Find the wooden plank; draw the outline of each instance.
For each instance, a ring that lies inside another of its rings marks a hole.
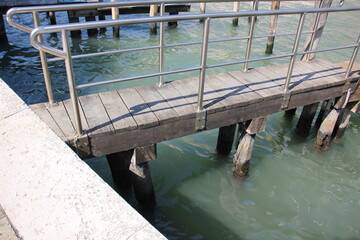
[[[63,103],[67,112],[68,112],[69,117],[74,127],[75,125],[75,119],[71,99],[66,99],[68,100],[64,100]],[[80,116],[82,126],[85,133],[89,130],[89,126],[86,119],[82,108],[79,102],[79,106]]]
[[[177,113],[178,114],[180,119],[187,119],[195,116],[195,106],[191,104],[189,104],[185,98],[183,98],[181,94],[176,90],[172,84],[164,84],[166,85],[156,88],[156,89],[163,97],[168,103]]]
[[[156,116],[159,120],[160,124],[177,120],[179,117],[178,115],[164,99],[156,89],[157,87],[153,85],[146,85],[144,86],[138,87],[136,88],[138,92],[142,97]]]
[[[68,139],[63,132],[59,127],[53,118],[48,111],[46,107],[46,104],[42,103],[40,103],[38,104],[31,105],[29,106],[54,132],[55,134],[61,138],[61,140],[66,141],[64,142],[69,141],[69,137]]]
[[[195,80],[198,78],[189,78],[191,79],[177,80],[170,83],[169,84],[173,86],[183,97],[188,103],[194,107],[193,109],[195,110],[197,105],[197,101],[198,95],[197,90],[196,90],[191,86],[188,84],[185,83],[188,81]]]
[[[228,72],[233,76],[239,81],[245,84],[251,89],[265,98],[275,98],[279,96],[283,95],[283,90],[282,92],[278,84],[262,74],[252,69],[246,72],[240,71],[238,71]]]
[[[212,87],[217,90],[221,97],[227,100],[231,104],[231,108],[235,108],[241,106],[243,106],[257,102],[262,101],[262,97],[244,84],[242,84],[231,75],[227,73],[221,73],[213,75],[207,77],[207,83]]]
[[[90,137],[101,136],[105,136],[114,133],[114,128],[108,115],[104,107],[98,94],[90,94],[92,95],[83,96],[79,98],[79,100],[83,109],[87,122],[89,126],[88,133]]]
[[[125,104],[119,95],[117,91],[112,91],[108,92],[103,92],[98,94],[112,123],[114,128],[117,133],[125,131],[133,130],[138,128],[137,124],[133,118]]]
[[[147,128],[155,126],[159,124],[159,122],[157,118],[135,88],[129,88],[127,89],[123,89],[118,91],[119,94],[129,110],[129,111],[135,120],[138,125],[138,128]]]
[[[227,108],[228,104],[224,103],[226,100],[221,97],[217,92],[217,91],[212,88],[208,83],[207,85],[207,80],[208,76],[206,76],[204,86],[203,105],[204,108],[208,111],[213,109],[215,111],[221,111]],[[199,80],[197,79],[195,80],[188,81],[188,84],[192,86],[195,90],[197,94],[198,93],[199,85]]]
[[[51,115],[54,120],[55,120],[57,124],[64,134],[69,140],[73,140],[76,135],[77,135],[74,127],[73,126],[68,113],[62,101],[57,102],[59,103],[49,106],[47,109]]]

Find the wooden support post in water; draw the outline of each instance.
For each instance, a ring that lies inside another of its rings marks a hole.
[[[290,109],[285,111],[285,115],[288,117],[295,115],[297,108],[292,108],[294,109]]]
[[[105,15],[100,15],[98,16],[99,20],[99,21],[103,21],[107,19],[106,18]],[[101,28],[100,29],[100,33],[105,33],[107,29],[103,27]]]
[[[80,18],[76,16],[76,12],[74,11],[68,11],[68,17],[69,23],[76,23],[80,22],[79,19]],[[72,38],[81,38],[81,30],[74,30],[76,31],[71,31],[70,33]]]
[[[206,3],[200,3],[200,13],[205,13],[206,11]],[[200,22],[203,22],[205,20],[201,19],[200,18]]]
[[[308,136],[311,128],[314,117],[318,107],[318,103],[314,103],[309,105],[304,106],[300,117],[296,127],[296,133],[301,136],[305,137]]]
[[[334,138],[337,139],[338,139],[342,138],[348,125],[350,121],[350,118],[352,114],[352,110],[356,105],[358,103],[354,102],[351,102],[353,103],[348,103],[346,107],[341,110],[340,115],[338,119],[337,123],[335,126],[335,131],[334,129],[335,134]]]
[[[152,17],[156,16],[157,15],[158,7],[157,5],[150,5],[150,11],[149,16]],[[150,23],[150,33],[153,34],[157,34],[157,23]]]
[[[156,205],[155,193],[154,192],[148,161],[156,159],[156,145],[149,145],[151,146],[142,147],[134,149],[134,151],[131,159],[130,168],[129,168],[132,173],[131,178],[136,198],[140,204],[146,207],[152,207]]]
[[[174,22],[168,22],[168,26],[171,27],[177,27],[178,26],[178,22],[176,21]],[[170,12],[169,15],[178,15],[178,12]]]
[[[88,35],[90,37],[96,37],[98,33],[98,29],[96,28],[92,29],[87,29]],[[96,21],[96,17],[94,16],[87,16],[86,15],[85,20],[88,22],[92,21]]]
[[[112,7],[111,12],[112,10],[112,19],[119,19],[119,8],[117,7]],[[119,38],[120,36],[119,30],[119,26],[113,26],[113,34],[114,38]],[[117,0],[111,0],[111,2],[117,2]]]
[[[269,34],[272,35],[276,33],[276,28],[278,19],[278,15],[271,15],[270,17],[270,21]],[[275,36],[269,36],[268,39],[267,46],[266,44],[266,49],[265,53],[268,54],[272,54],[273,52],[274,43],[275,39]],[[280,7],[280,0],[273,0],[271,6],[271,10],[278,10]]]
[[[237,1],[233,3],[235,4],[234,5],[233,9],[235,12],[239,12],[240,10],[240,3],[241,2]],[[236,17],[232,19],[232,22],[233,26],[238,26],[238,23],[239,19],[240,18]]]
[[[324,120],[319,129],[317,135],[316,141],[314,145],[315,149],[322,151],[330,150],[329,149],[329,148],[333,132],[335,128],[335,125],[337,121],[339,116],[340,110],[336,109],[333,109],[327,116]]]
[[[8,43],[8,39],[6,33],[4,21],[2,14],[1,13],[0,20],[0,41],[3,42]]]
[[[320,126],[324,118],[325,117],[326,117],[330,108],[331,102],[330,100],[324,100],[322,103],[321,108],[317,117],[315,124],[315,126]]]
[[[50,20],[50,24],[52,25],[56,25],[56,19],[55,12],[51,11],[49,13],[48,11],[48,16]]]
[[[240,177],[248,175],[249,170],[249,166],[256,134],[256,133],[260,132],[265,131],[266,117],[261,117],[251,120],[248,126],[242,123],[239,124],[239,132],[240,140],[237,149],[236,153],[233,159],[233,174]]]
[[[325,24],[327,20],[328,13],[319,13],[314,15],[312,22],[310,30],[315,32],[309,35],[304,46],[305,46],[305,51],[314,50],[316,50],[318,47],[323,30],[324,30]],[[326,8],[330,7],[332,3],[333,0],[317,0],[319,1],[315,1],[315,8],[320,8],[318,7]],[[315,57],[315,53],[310,53],[312,54],[306,54],[302,56],[301,60],[304,61],[310,61],[314,59]]]
[[[113,180],[116,186],[120,188],[121,189],[126,189],[130,187],[131,185],[131,173],[129,170],[131,159],[133,155],[134,150],[129,150],[127,151],[110,154],[106,156],[112,175]]]
[[[219,128],[218,140],[217,141],[217,146],[216,148],[218,153],[226,155],[230,153],[232,148],[236,128],[236,124],[234,124],[232,125]]]

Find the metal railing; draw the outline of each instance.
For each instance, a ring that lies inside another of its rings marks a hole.
[[[52,61],[64,60],[67,74],[69,89],[75,117],[77,135],[83,135],[82,125],[80,119],[79,104],[77,94],[78,89],[90,87],[151,77],[159,77],[159,85],[163,85],[163,76],[167,75],[192,71],[199,70],[199,83],[197,109],[197,114],[202,115],[207,110],[203,108],[204,86],[206,73],[206,69],[237,64],[244,64],[244,69],[246,72],[249,63],[258,61],[289,57],[290,59],[286,80],[284,86],[284,96],[290,95],[289,86],[296,57],[300,55],[351,48],[354,49],[345,77],[348,78],[360,46],[360,36],[355,44],[323,49],[304,51],[298,51],[301,34],[315,33],[314,31],[304,32],[302,30],[304,25],[305,19],[308,14],[316,14],[337,12],[360,11],[360,6],[350,7],[340,7],[303,9],[269,10],[216,13],[193,14],[164,16],[164,8],[166,3],[183,3],[188,1],[161,1],[142,2],[134,3],[136,4],[147,5],[160,3],[160,7],[161,11],[160,16],[132,19],[112,20],[108,20],[96,22],[76,23],[50,26],[40,26],[32,30],[30,38],[31,44],[42,52],[51,54],[57,57],[49,60]],[[160,23],[160,28],[159,45],[147,47],[127,49],[103,52],[83,54],[72,56],[70,46],[69,35],[69,31],[95,28],[141,24],[145,23]],[[77,85],[75,81],[73,65],[73,59],[134,51],[148,50],[149,49],[159,49],[159,71],[154,73],[124,78],[114,79],[91,83]],[[235,38],[219,39],[209,40],[210,21],[214,19],[241,17],[250,17],[253,19],[259,16],[270,16],[273,15],[299,15],[299,19],[296,33],[290,33],[253,36],[255,21],[251,21],[248,36]],[[204,24],[202,36],[202,41],[173,44],[164,44],[164,22],[185,21],[186,20],[203,20]],[[194,44],[202,44],[201,59],[199,66],[168,71],[164,71],[164,49],[168,47],[193,45]],[[257,58],[250,58],[252,39],[271,36],[287,36],[295,35],[295,39],[291,53]],[[207,64],[208,43],[231,41],[235,40],[247,40],[247,49],[245,57],[243,60],[213,64]],[[42,41],[42,35],[49,33],[61,33],[62,43],[62,49],[55,48],[48,45]],[[11,10],[7,18],[11,20],[14,12],[25,11],[29,10]],[[69,6],[59,6],[63,9],[76,9],[75,5]],[[44,7],[39,11],[51,11],[51,7]],[[116,4],[108,3],[106,4],[96,4],[104,6],[112,6]]]

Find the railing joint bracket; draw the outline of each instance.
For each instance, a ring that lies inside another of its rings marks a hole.
[[[198,110],[196,113],[196,126],[195,126],[197,131],[200,131],[205,130],[206,126],[206,121],[207,113],[205,109],[201,109],[203,110]]]
[[[281,106],[281,109],[284,110],[288,108],[291,96],[291,91],[286,91],[285,93],[284,91],[282,104]]]

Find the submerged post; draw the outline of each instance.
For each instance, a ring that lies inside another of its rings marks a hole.
[[[150,11],[149,16],[152,17],[156,16],[157,15],[158,7],[157,5],[150,5]],[[157,23],[150,23],[150,33],[153,34],[157,34]]]
[[[8,41],[5,28],[4,20],[2,15],[1,13],[0,20],[0,40],[1,42],[5,42],[7,43]]]
[[[249,171],[249,166],[256,134],[256,133],[265,131],[266,121],[266,117],[258,117],[260,118],[253,119],[246,124],[242,123],[239,123],[239,143],[235,154],[233,160],[233,174],[240,177],[247,176]]]
[[[237,1],[233,3],[235,4],[234,5],[233,9],[235,12],[239,12],[240,10],[240,3],[241,2]],[[238,23],[239,19],[240,18],[237,17],[233,18],[232,22],[233,26],[238,26]]]
[[[296,133],[301,136],[304,137],[308,136],[311,128],[314,117],[318,107],[318,103],[314,103],[309,105],[304,106],[300,117],[298,122],[296,126]]]
[[[112,19],[119,19],[119,8],[117,7],[113,7],[111,8],[112,14]],[[113,26],[113,34],[114,38],[119,38],[120,34],[119,33],[119,26]],[[111,2],[117,2],[117,0],[111,0]]]
[[[106,154],[107,161],[109,165],[114,183],[115,183],[115,185],[121,189],[125,189],[129,188],[132,184],[131,183],[131,173],[129,170],[131,159],[133,155],[134,150],[127,150],[129,151],[120,152],[107,155]]]
[[[68,19],[69,23],[76,23],[80,22],[79,17],[76,16],[76,11],[72,10],[69,10],[68,13]],[[71,31],[71,37],[74,38],[81,38],[81,30],[73,30],[75,31]]]
[[[217,146],[216,148],[218,153],[226,155],[230,153],[232,148],[235,132],[236,128],[236,124],[232,124],[234,125],[231,125],[219,128],[218,140],[217,141]]]
[[[96,28],[92,29],[87,29],[88,37],[96,37],[98,33],[98,29]],[[86,16],[85,18],[86,22],[96,21],[96,17],[94,16]]]
[[[272,35],[276,33],[276,28],[278,19],[278,15],[271,15],[270,17],[270,21],[269,34]],[[273,52],[274,43],[275,39],[275,36],[269,36],[268,39],[265,52],[267,54],[272,54]],[[280,0],[273,0],[271,6],[271,10],[278,10],[280,7]]]

